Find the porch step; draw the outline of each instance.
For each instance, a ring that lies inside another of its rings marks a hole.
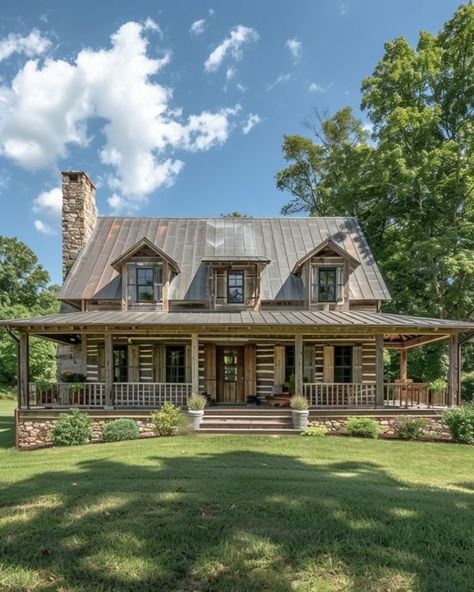
[[[291,412],[288,410],[284,411],[267,408],[263,408],[233,407],[221,408],[209,408],[205,410],[203,420],[199,432],[206,433],[254,433],[267,434],[290,433],[298,432],[293,430]]]
[[[292,428],[245,428],[235,427],[231,428],[227,427],[220,428],[216,427],[202,427],[194,433],[201,434],[236,434],[259,435],[297,435],[301,432]]]

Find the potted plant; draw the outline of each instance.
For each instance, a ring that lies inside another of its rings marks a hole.
[[[308,426],[308,419],[309,413],[308,408],[309,406],[308,401],[305,396],[299,395],[293,395],[290,400],[290,406],[292,410],[292,417],[293,425],[294,429],[303,430]]]
[[[436,396],[440,397],[445,393],[447,388],[447,384],[445,380],[442,378],[437,378],[430,383],[429,386],[430,391]],[[430,401],[431,403],[431,399],[430,397]]]
[[[188,409],[188,413],[191,418],[192,422],[192,426],[194,430],[199,429],[202,421],[207,400],[205,396],[198,394],[192,394],[188,399],[187,403]]]

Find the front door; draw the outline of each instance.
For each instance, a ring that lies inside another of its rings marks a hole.
[[[244,350],[243,346],[225,346],[217,348],[217,403],[244,403]]]

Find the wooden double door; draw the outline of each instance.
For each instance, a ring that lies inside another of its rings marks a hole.
[[[254,344],[217,346],[209,344],[206,349],[205,355],[206,359],[205,366],[205,382],[207,386],[207,392],[215,397],[217,402],[223,404],[240,404],[245,403],[248,396],[256,395],[256,349]]]

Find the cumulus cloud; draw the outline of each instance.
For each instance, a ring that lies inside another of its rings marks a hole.
[[[0,153],[26,169],[36,169],[54,166],[57,160],[67,155],[68,146],[86,147],[90,141],[87,131],[88,120],[103,121],[102,128],[104,142],[99,151],[100,160],[111,168],[106,178],[113,192],[122,199],[122,204],[143,204],[149,194],[158,188],[172,184],[184,165],[183,161],[174,154],[178,151],[191,151],[206,150],[227,141],[234,115],[239,112],[239,105],[214,112],[207,111],[184,118],[180,109],[171,107],[172,90],[156,82],[156,77],[170,60],[170,52],[164,53],[159,57],[150,57],[145,32],[156,28],[148,21],[143,24],[132,22],[125,23],[111,38],[111,47],[106,49],[82,49],[74,61],[48,59],[44,63],[30,59],[17,73],[10,85],[0,86]]]
[[[292,56],[293,60],[296,62],[300,60],[302,55],[302,43],[296,38],[291,38],[293,39],[288,39],[285,44],[285,45],[289,51]]]
[[[248,134],[253,128],[261,122],[261,119],[259,115],[250,113],[248,117],[243,126],[242,131],[244,135]]]
[[[56,233],[55,229],[53,227],[39,219],[34,220],[34,226],[36,230],[42,234],[49,236],[55,235]]]
[[[50,190],[40,193],[33,201],[33,212],[45,215],[50,218],[57,219],[61,217],[62,207],[62,190],[58,186]]]
[[[26,36],[11,33],[6,37],[0,40],[0,62],[8,58],[14,54],[23,54],[29,57],[33,57],[41,55],[47,51],[51,46],[51,42],[48,38],[43,36],[39,30],[34,29]]]
[[[206,23],[205,19],[200,19],[193,22],[189,30],[190,33],[195,35],[199,35],[203,33],[206,27]]]
[[[243,46],[258,40],[259,36],[256,30],[242,25],[240,25],[231,29],[229,36],[224,39],[211,53],[205,62],[204,67],[206,72],[212,72],[217,71],[223,62],[227,59],[233,59],[235,62],[241,58]]]

